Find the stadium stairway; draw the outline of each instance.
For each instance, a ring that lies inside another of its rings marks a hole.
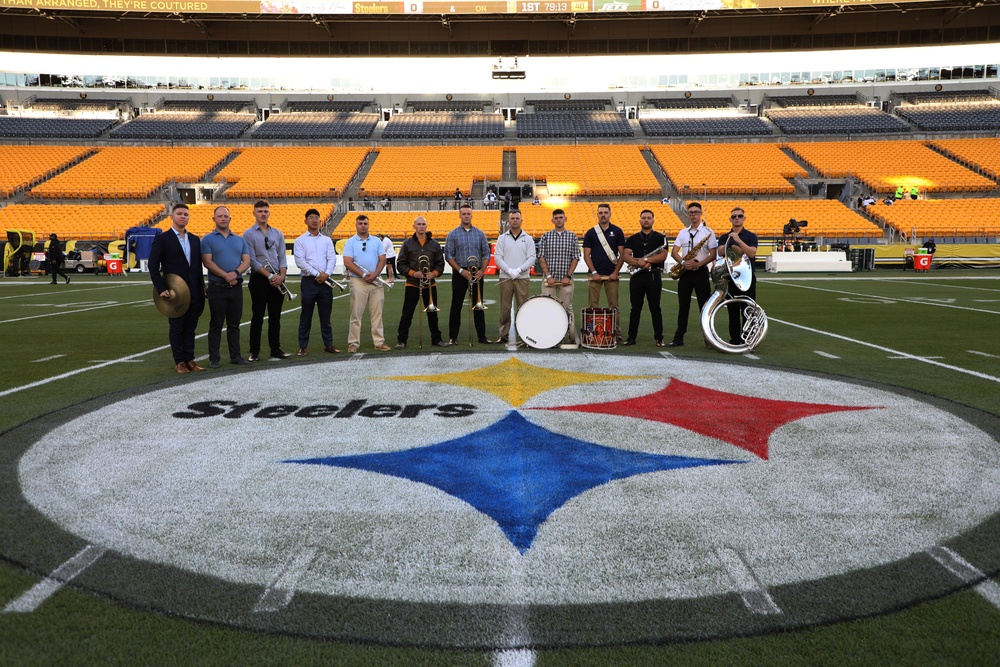
[[[346,204],[348,198],[350,198],[355,202],[362,198],[359,195],[359,185],[364,182],[367,175],[373,166],[378,156],[378,152],[370,151],[366,156],[359,168],[345,190],[342,200],[344,204],[335,208],[331,218],[324,227],[323,233],[328,235],[332,233],[351,211]],[[362,210],[358,206],[356,210]],[[379,125],[384,125],[381,121]]]
[[[506,182],[518,181],[517,162],[516,154],[515,150],[505,150],[503,154],[502,167],[502,180]]]
[[[671,182],[663,169],[652,153],[648,148],[642,148],[641,153],[652,173],[660,184],[663,194],[669,196],[674,197],[678,195],[678,191]]]
[[[232,162],[240,155],[240,151],[236,150],[233,150],[213,169],[207,174],[204,180],[213,182],[216,175]],[[221,194],[225,192],[225,189],[228,189],[228,183],[226,188],[218,192],[217,194]]]

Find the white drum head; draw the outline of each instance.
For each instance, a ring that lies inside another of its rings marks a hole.
[[[537,295],[528,299],[517,311],[515,321],[516,330],[518,335],[528,346],[538,349],[549,349],[560,343],[567,334],[569,326],[569,319],[561,301],[546,295]]]

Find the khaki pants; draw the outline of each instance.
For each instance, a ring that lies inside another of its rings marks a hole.
[[[370,314],[372,339],[375,346],[384,345],[384,340],[382,314],[384,299],[384,293],[382,288],[368,283],[356,276],[352,275],[350,281],[350,290],[351,310],[348,339],[348,345],[360,345],[360,335],[362,320],[366,306]]]
[[[569,338],[572,343],[579,344],[579,331],[575,324],[575,316],[573,303],[574,295],[574,283],[571,281],[569,285],[565,286],[558,283],[552,287],[548,287],[543,281],[541,293],[544,295],[556,298],[562,303],[567,312],[569,324]]]
[[[508,337],[511,324],[511,308],[512,302],[515,298],[519,309],[528,298],[530,283],[528,278],[511,280],[503,280],[499,281],[500,299],[500,314],[499,335],[501,339]]]

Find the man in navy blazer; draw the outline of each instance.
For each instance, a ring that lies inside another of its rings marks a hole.
[[[190,306],[184,315],[169,319],[169,340],[177,373],[187,373],[205,370],[195,363],[195,331],[205,303],[205,289],[201,259],[200,238],[186,231],[191,212],[186,204],[180,203],[173,206],[171,216],[172,225],[167,231],[154,237],[148,261],[148,267],[154,288],[161,296],[169,296],[169,290],[163,279],[163,274],[177,274],[187,283],[191,296]]]

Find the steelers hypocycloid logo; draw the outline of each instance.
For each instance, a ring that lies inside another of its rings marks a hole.
[[[635,357],[592,362],[581,372],[580,357],[540,352],[516,357],[507,354],[363,358],[222,375],[83,408],[23,434],[6,503],[29,501],[28,524],[42,524],[66,551],[91,543],[108,551],[75,583],[115,599],[177,614],[258,629],[398,644],[498,647],[659,641],[756,633],[884,611],[961,586],[924,553],[935,544],[961,549],[997,539],[990,521],[1000,503],[996,429],[900,392],[813,376],[726,364]]]

